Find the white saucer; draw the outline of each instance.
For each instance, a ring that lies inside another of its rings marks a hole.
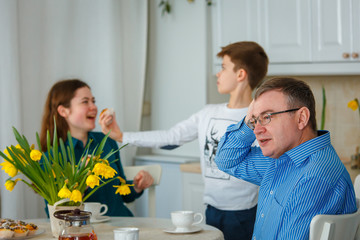
[[[105,222],[110,220],[110,217],[108,216],[99,216],[95,219],[90,219],[90,223],[98,223]]]
[[[169,233],[178,234],[193,233],[201,231],[202,229],[201,227],[193,226],[191,227],[187,230],[177,230],[177,228],[173,227],[173,228],[162,230],[165,232]]]

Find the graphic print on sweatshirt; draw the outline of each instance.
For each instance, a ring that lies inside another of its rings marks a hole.
[[[229,119],[211,118],[207,127],[204,148],[205,173],[205,177],[212,178],[229,180],[231,176],[219,170],[214,160],[215,160],[216,153],[219,141],[220,141],[221,137],[225,134],[226,130],[229,125],[237,123],[237,121],[231,120]]]

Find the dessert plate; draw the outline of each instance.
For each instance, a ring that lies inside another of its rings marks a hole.
[[[105,222],[110,220],[110,217],[108,216],[100,216],[95,219],[90,219],[90,223],[98,223]]]
[[[45,232],[45,229],[41,229],[39,228],[34,234],[30,235],[23,236],[19,237],[5,238],[0,238],[3,239],[9,239],[13,240],[22,239],[27,239],[35,237]]]
[[[202,229],[201,227],[193,226],[191,227],[187,230],[180,230],[180,231],[175,228],[175,227],[168,229],[162,230],[165,232],[175,234],[180,234],[193,233],[201,231]]]

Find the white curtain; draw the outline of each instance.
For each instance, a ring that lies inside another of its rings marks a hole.
[[[0,101],[1,107],[0,128],[0,149],[4,150],[6,146],[16,143],[11,130],[14,125],[32,144],[36,142],[35,133],[40,131],[41,117],[46,96],[50,88],[56,81],[66,78],[80,78],[89,84],[96,99],[99,110],[109,106],[115,109],[118,121],[123,128],[127,130],[136,131],[140,129],[140,124],[145,78],[148,17],[147,1],[139,0],[63,0],[59,1],[45,0],[0,0]],[[19,181],[12,192],[7,191],[3,185],[8,176],[1,170],[1,217],[21,219],[32,218],[45,216],[43,199],[35,194]],[[126,147],[121,153],[123,165],[130,165],[135,154],[135,148]]]

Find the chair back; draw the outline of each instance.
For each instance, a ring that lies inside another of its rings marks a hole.
[[[155,186],[159,184],[161,179],[162,172],[162,168],[161,165],[142,165],[138,166],[127,166],[123,167],[125,176],[129,180],[134,179],[138,172],[142,170],[149,172],[152,177],[153,177],[154,181],[154,183],[148,189],[148,206],[149,214],[148,212],[149,217],[156,217],[156,203]]]
[[[359,199],[357,199],[357,204],[358,210],[354,213],[350,214],[332,215],[316,215],[312,220],[310,224],[310,235],[309,240],[354,240],[354,239],[358,240],[360,236],[360,231],[358,231],[359,226],[360,222],[360,216]]]
[[[356,198],[359,198],[360,200],[360,174],[358,175],[357,175],[354,181],[354,187]]]

